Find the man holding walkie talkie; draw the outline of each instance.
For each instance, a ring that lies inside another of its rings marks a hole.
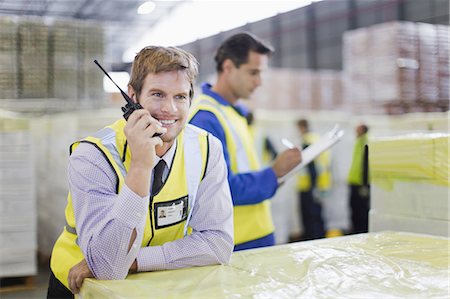
[[[52,254],[48,298],[72,298],[80,289],[85,277],[94,277],[100,279],[124,279],[129,272],[152,271],[229,262],[233,248],[233,214],[231,197],[227,177],[227,170],[220,141],[206,132],[186,123],[193,94],[193,83],[197,73],[197,62],[191,54],[174,47],[146,47],[137,54],[133,63],[127,98],[140,106],[128,104],[124,110],[127,121],[123,119],[72,145],[68,168],[69,184],[69,195],[65,213],[66,224],[62,233],[56,242]]]

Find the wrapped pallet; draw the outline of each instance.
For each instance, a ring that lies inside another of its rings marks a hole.
[[[342,72],[331,70],[313,70],[305,69],[295,70],[279,68],[280,69],[273,68],[263,73],[262,78],[263,84],[256,89],[255,93],[251,96],[250,108],[255,109],[301,110],[330,110],[341,106],[343,97],[342,76]]]
[[[34,167],[33,142],[30,131],[30,123],[28,119],[6,114],[0,111],[0,278],[30,276],[37,274],[36,254],[37,246],[37,229],[36,220],[37,216],[36,203],[36,183],[34,173]]]
[[[372,100],[376,102],[385,102],[392,101],[411,102],[417,99],[417,92],[416,88],[417,72],[419,67],[417,54],[416,39],[416,33],[414,23],[406,22],[389,22],[376,25],[370,27],[370,51],[368,52],[370,69],[369,70],[370,78],[369,83]]]
[[[439,91],[439,100],[444,101],[450,101],[450,61],[449,56],[450,46],[449,35],[450,33],[449,26],[442,25],[438,25],[437,28],[438,50],[438,69]]]
[[[369,145],[369,166],[371,173],[371,207],[369,219],[369,231],[391,230],[414,232],[448,237],[450,221],[448,196],[450,192],[449,168],[450,170],[449,147],[450,135],[438,133],[432,134],[414,134],[395,137],[373,139]]]
[[[439,88],[438,65],[439,61],[438,50],[438,39],[436,26],[432,24],[418,23],[416,25],[418,45],[419,67],[417,84],[419,89],[418,99],[425,102],[436,102],[439,97]]]
[[[121,117],[121,112],[118,107],[113,109],[99,110],[95,110],[88,112],[83,111],[50,115],[39,118],[33,120],[32,137],[35,144],[37,192],[39,237],[38,249],[43,259],[47,259],[50,255],[55,241],[60,234],[65,224],[64,211],[67,201],[68,187],[67,172],[67,168],[69,156],[69,146],[74,142],[90,135],[91,135],[103,127],[112,123]]]
[[[343,50],[344,92],[348,107],[355,112],[378,113],[392,113],[444,111],[448,110],[449,90],[448,26],[399,21],[394,21],[375,25],[370,27],[347,31],[343,38]]]
[[[343,67],[344,89],[344,106],[352,110],[350,107],[366,105],[371,101],[371,97],[369,85],[370,68],[369,61],[369,32],[367,28],[361,28],[345,32],[343,36]]]

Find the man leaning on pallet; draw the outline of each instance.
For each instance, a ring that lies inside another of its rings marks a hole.
[[[69,194],[65,213],[66,226],[54,246],[51,259],[51,273],[47,298],[72,298],[81,288],[84,278],[93,277],[100,279],[123,279],[131,272],[152,271],[204,265],[229,263],[233,248],[233,209],[227,177],[227,170],[220,141],[207,132],[186,123],[193,93],[193,83],[197,73],[197,62],[191,54],[175,47],[146,47],[136,55],[127,92],[133,101],[142,105],[143,109],[135,110],[129,117],[127,122],[123,119],[72,145],[68,168]],[[155,137],[154,133],[162,133],[161,137]]]

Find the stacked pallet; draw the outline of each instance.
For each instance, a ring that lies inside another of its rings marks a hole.
[[[438,86],[439,94],[439,99],[444,100],[450,100],[450,61],[449,57],[450,45],[449,39],[450,31],[450,27],[443,25],[437,25],[437,38],[439,47],[438,50],[438,80],[439,88]]]
[[[80,49],[79,58],[79,81],[81,94],[80,97],[83,105],[91,107],[97,107],[104,102],[103,81],[103,74],[93,62],[96,59],[102,62],[103,60],[104,46],[104,38],[102,26],[94,22],[84,22],[78,26],[80,34],[79,39],[79,45]]]
[[[52,51],[51,56],[51,62],[52,66],[50,70],[50,96],[54,98],[65,99],[69,99],[73,100],[78,98],[79,89],[78,86],[78,54],[79,50],[78,41],[78,26],[76,21],[69,21],[57,20],[50,28],[50,47]]]
[[[2,41],[0,45],[0,106],[8,110],[29,112],[26,109],[38,112],[52,112],[56,106],[60,110],[68,110],[73,106],[98,107],[104,105],[103,76],[93,62],[94,58],[103,61],[104,53],[104,36],[102,24],[97,23],[63,19],[44,22],[44,19],[35,17],[21,17],[11,18],[1,16],[0,21],[0,37]]]
[[[450,136],[446,134],[436,133],[432,134],[414,134],[399,136],[373,139],[369,145],[369,167],[371,171],[371,208],[369,216],[369,231],[393,230],[428,234],[448,237],[448,230],[450,222],[448,194],[450,190],[449,175],[449,144]]]
[[[18,37],[19,45],[19,66],[20,70],[19,75],[19,88],[18,90],[19,98],[48,98],[48,88],[49,84],[48,77],[49,70],[48,63],[48,28],[44,23],[42,19],[36,18],[28,18],[19,22],[19,33]]]
[[[34,166],[33,144],[30,132],[30,120],[10,116],[0,115],[0,278],[8,277],[29,276],[37,274],[36,260],[37,240],[37,228],[36,221],[37,217]]]
[[[0,63],[1,67],[0,72],[0,99],[9,98],[13,99],[17,98],[18,81],[17,56],[17,33],[18,27],[14,19],[4,17],[0,19]]]
[[[250,108],[290,110],[294,109],[303,110],[332,110],[342,106],[342,77],[341,72],[332,70],[316,70],[303,69],[297,70],[272,68],[265,72],[262,79],[263,83],[255,92],[251,98]]]
[[[448,107],[449,72],[448,67],[448,30],[449,26],[420,23],[394,21],[346,32],[343,37],[343,68],[345,97],[350,110],[369,113],[377,112],[384,113],[391,113],[441,111],[446,111]]]
[[[67,170],[69,155],[69,146],[74,142],[90,135],[105,126],[112,123],[121,117],[120,107],[115,109],[62,113],[50,115],[32,120],[32,135],[36,157],[40,158],[35,160],[36,169],[37,191],[37,206],[39,234],[38,247],[40,255],[44,258],[49,258],[54,244],[61,232],[65,223],[64,212],[67,202],[68,187]]]

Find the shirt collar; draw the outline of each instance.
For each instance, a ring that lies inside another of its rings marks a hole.
[[[232,105],[221,96],[215,92],[211,90],[212,86],[212,85],[206,82],[205,82],[201,84],[202,92],[202,93],[209,96],[213,98],[222,105],[229,106],[233,107],[238,113],[245,117],[248,113],[248,109],[243,105],[239,104],[235,105]]]
[[[173,145],[171,147],[161,158],[157,156],[155,157],[157,158],[155,162],[156,162],[155,165],[162,159],[164,160],[168,168],[170,168],[172,164],[174,157],[177,145],[177,141],[175,138],[175,141]]]

